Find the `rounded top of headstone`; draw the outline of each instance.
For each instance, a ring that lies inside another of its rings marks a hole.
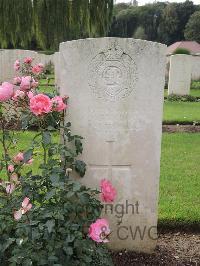
[[[140,44],[144,46],[149,46],[166,49],[168,47],[164,44],[161,44],[161,43],[144,40],[131,38],[110,37],[109,37],[102,37],[98,38],[90,38],[74,40],[60,43],[60,49],[64,48],[65,47],[73,45],[86,44],[90,42],[97,43],[97,44],[103,42],[112,42],[117,41],[121,43],[127,43],[138,44],[136,45]]]
[[[138,83],[139,77],[141,80],[141,73],[146,73],[156,64],[160,64],[160,61],[164,61],[166,49],[166,46],[159,43],[130,38],[121,38],[108,37],[104,38],[95,38],[83,39],[66,42],[60,44],[60,49],[61,55],[65,62],[65,67],[72,69],[79,68],[80,62],[84,62],[84,68],[80,69],[81,73],[85,77],[93,95],[97,99],[102,99],[111,102],[117,102],[127,98],[132,95]]]

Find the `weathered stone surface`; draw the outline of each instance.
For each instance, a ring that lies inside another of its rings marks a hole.
[[[178,54],[170,57],[170,67],[169,76],[168,91],[168,95],[172,94],[181,95],[189,95],[190,91],[191,77],[192,63],[191,56],[187,55]]]
[[[200,80],[200,55],[198,56],[191,56],[192,64],[192,80]]]
[[[113,205],[113,212],[110,210],[111,206],[106,205],[101,217],[107,217],[111,225],[110,248],[117,250],[124,249],[151,252],[156,246],[156,236],[158,195],[160,163],[160,148],[161,144],[163,95],[165,64],[165,46],[160,44],[141,40],[116,38],[100,38],[73,41],[60,44],[60,85],[61,95],[69,95],[69,108],[67,120],[72,122],[72,133],[83,135],[84,139],[84,151],[81,158],[87,163],[87,169],[86,176],[80,181],[89,186],[99,188],[100,180],[104,178],[110,180],[117,189],[117,198]],[[142,236],[138,235],[140,229]]]
[[[59,90],[60,78],[60,70],[61,72],[60,65],[60,54],[59,52],[55,52],[54,57],[54,64],[55,80],[55,84],[58,90]]]

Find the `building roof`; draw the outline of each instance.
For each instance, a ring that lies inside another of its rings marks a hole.
[[[167,55],[169,55],[173,53],[177,48],[183,48],[188,49],[191,53],[192,54],[200,54],[200,44],[195,41],[179,41],[181,42],[177,42],[169,46],[168,45],[167,51]]]

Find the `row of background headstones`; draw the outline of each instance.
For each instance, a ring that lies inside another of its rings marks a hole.
[[[166,80],[169,80],[168,87],[168,94],[187,95],[190,93],[190,86],[191,80],[200,80],[200,56],[184,55],[174,55],[167,57]],[[34,58],[34,63],[41,63],[45,65],[50,63],[54,64],[55,68],[55,83],[58,88],[59,86],[59,51],[51,55],[47,55],[34,51],[28,50],[12,49],[14,50],[8,49],[0,49],[0,82],[7,81],[11,80],[15,74],[14,72],[13,65],[16,59],[22,60],[26,57],[30,56]]]
[[[0,52],[0,82],[7,81],[11,81],[16,74],[14,70],[14,63],[18,58],[21,62],[26,57],[30,57],[34,58],[34,64],[41,63],[45,65],[49,64],[50,62],[54,64],[54,54],[52,55],[47,55],[34,51],[28,50],[12,49],[14,50],[8,49],[1,49]]]

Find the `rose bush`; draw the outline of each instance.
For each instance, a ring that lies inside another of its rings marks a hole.
[[[108,255],[100,242],[108,242],[110,231],[109,225],[107,220],[99,218],[101,213],[102,205],[98,197],[105,202],[113,202],[116,196],[116,191],[109,181],[102,180],[100,186],[101,191],[93,190],[82,185],[70,177],[71,171],[76,171],[82,178],[85,174],[86,164],[76,158],[82,153],[82,137],[71,133],[70,122],[64,124],[64,111],[67,107],[67,97],[63,98],[57,95],[46,95],[36,91],[40,79],[43,75],[44,66],[40,64],[32,66],[33,58],[27,57],[21,63],[18,59],[13,66],[18,75],[13,79],[13,84],[5,82],[0,86],[0,124],[2,132],[0,139],[0,144],[3,151],[0,164],[0,265],[82,265],[113,265]],[[19,150],[12,132],[7,129],[7,125],[18,116],[19,110],[21,114],[21,129],[37,128],[31,146],[24,150]],[[39,163],[37,173],[33,173],[33,167],[36,159]],[[9,108],[14,107],[15,113],[11,116],[7,115]],[[56,136],[62,134],[63,143],[59,142]]]

